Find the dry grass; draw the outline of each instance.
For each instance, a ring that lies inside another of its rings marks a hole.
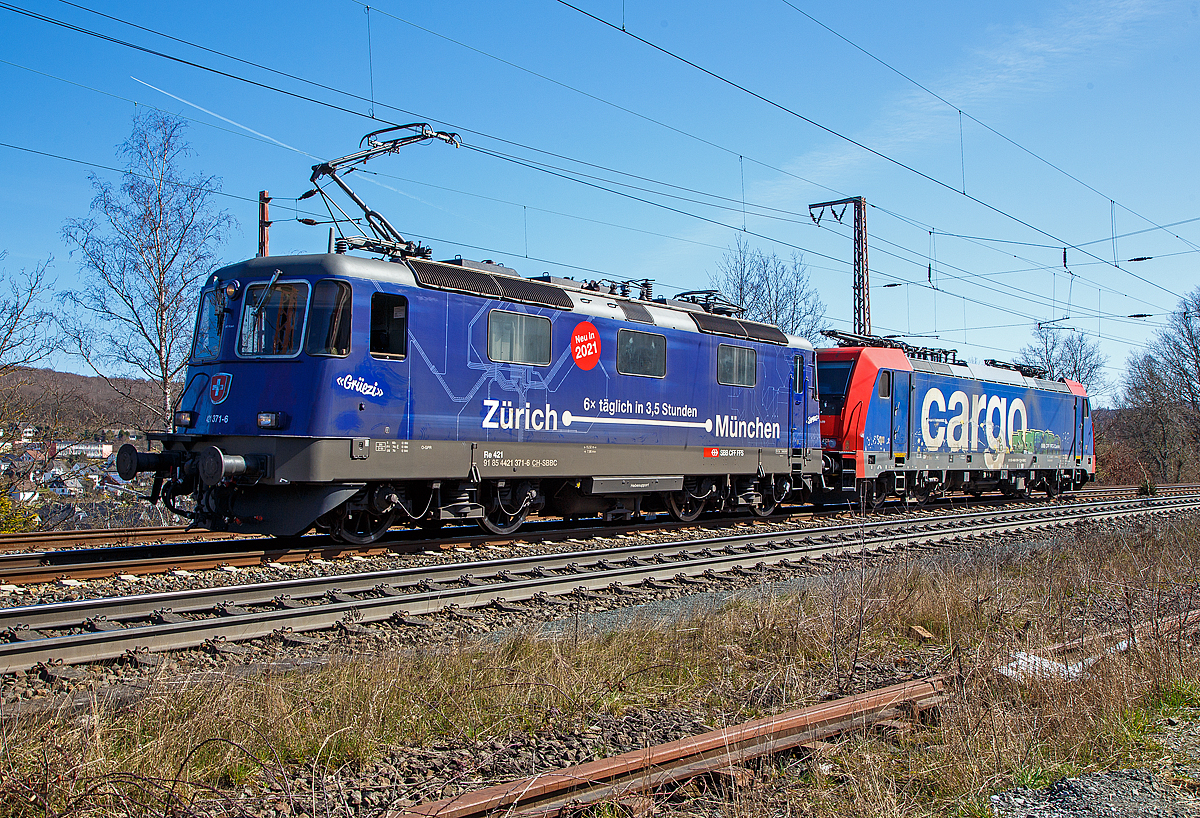
[[[234,792],[264,776],[363,764],[392,748],[556,731],[584,725],[599,712],[683,706],[707,712],[714,723],[730,723],[805,704],[821,694],[876,686],[891,672],[942,671],[956,674],[961,688],[936,727],[900,743],[860,738],[818,765],[788,759],[763,768],[772,786],[735,794],[724,806],[728,814],[890,815],[979,814],[988,793],[1008,784],[1046,782],[1067,771],[1144,762],[1154,754],[1144,735],[1153,713],[1166,703],[1197,700],[1198,663],[1193,644],[1182,638],[1151,639],[1098,665],[1081,683],[1044,682],[1018,687],[991,673],[1011,653],[1196,607],[1200,528],[1191,520],[1141,530],[1083,532],[1063,536],[1035,551],[1000,547],[950,560],[897,558],[887,563],[864,563],[809,582],[798,592],[748,599],[675,623],[648,622],[593,638],[543,638],[527,634],[457,649],[352,658],[309,672],[179,688],[166,678],[134,709],[2,725],[0,816],[190,813],[194,798]],[[907,635],[913,623],[930,630],[936,640],[921,647]]]

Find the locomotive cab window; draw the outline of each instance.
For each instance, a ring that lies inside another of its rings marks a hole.
[[[817,384],[820,408],[820,415],[839,415],[843,408],[854,363],[852,360],[817,361]]]
[[[543,317],[499,310],[494,310],[489,314],[488,327],[488,356],[493,362],[545,366],[549,365],[551,358],[551,321]]]
[[[225,315],[225,305],[223,294],[217,290],[207,290],[202,294],[198,315],[192,357],[196,362],[212,360],[219,356]]]
[[[350,349],[351,287],[343,281],[324,280],[317,283],[314,288],[308,324],[306,351],[309,355],[343,357],[349,354]]]
[[[892,392],[892,372],[887,370],[882,370],[879,375],[879,398],[885,400],[890,400]]]
[[[374,293],[371,302],[370,351],[372,356],[400,359],[407,355],[407,299],[403,296],[384,293]]]
[[[620,374],[660,378],[665,377],[666,363],[666,338],[661,335],[630,330],[619,330],[617,346],[617,369]]]
[[[1086,419],[1090,417],[1090,404],[1088,399],[1084,399],[1083,404],[1083,417]]]
[[[276,282],[269,284],[257,284],[249,287],[244,298],[243,314],[239,337],[238,354],[245,357],[275,357],[294,356],[299,352],[304,323],[309,288],[306,282]]]
[[[756,349],[720,344],[718,348],[717,363],[717,378],[719,384],[726,385],[752,387],[756,385]]]

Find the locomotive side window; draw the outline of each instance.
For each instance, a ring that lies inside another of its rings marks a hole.
[[[488,357],[495,362],[548,366],[551,359],[551,322],[548,318],[498,310],[494,310],[489,314],[488,329]]]
[[[756,349],[720,344],[718,348],[717,363],[717,375],[718,383],[725,385],[752,387],[756,385]]]
[[[618,372],[622,374],[661,378],[665,377],[666,363],[666,338],[661,335],[630,330],[619,330],[618,336],[616,364]]]
[[[884,400],[890,400],[892,391],[892,372],[887,370],[882,370],[879,376],[879,397]]]
[[[308,284],[301,282],[278,282],[270,286],[261,284],[249,287],[244,302],[238,350],[241,356],[291,356],[299,353],[308,294]]]
[[[347,356],[350,350],[351,288],[346,282],[324,280],[315,284],[310,312],[306,346],[306,352],[311,355],[328,356]]]
[[[384,293],[376,293],[372,295],[371,308],[370,351],[372,355],[378,357],[403,358],[407,353],[407,299],[402,296]]]
[[[225,312],[223,299],[218,291],[208,290],[202,294],[192,356],[195,361],[207,361],[219,356]]]
[[[824,361],[818,360],[817,365],[817,376],[820,411],[821,415],[835,415],[840,414],[844,405],[853,364],[853,360],[842,360]]]

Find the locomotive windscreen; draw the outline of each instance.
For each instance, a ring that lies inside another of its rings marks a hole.
[[[226,311],[223,294],[215,290],[209,289],[202,294],[192,355],[194,361],[206,361],[214,359],[220,354],[220,346]]]
[[[835,415],[840,414],[844,404],[854,360],[817,361],[817,374],[820,410],[821,415]]]

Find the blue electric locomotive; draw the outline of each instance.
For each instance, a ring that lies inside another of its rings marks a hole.
[[[806,495],[822,465],[812,345],[771,326],[738,319],[700,298],[683,301],[632,297],[570,280],[522,278],[501,265],[404,257],[388,261],[333,254],[259,257],[218,270],[202,290],[193,350],[172,433],[153,435],[164,447],[157,455],[123,448],[118,463],[124,477],[151,470],[156,478],[153,496],[207,529],[294,535],[316,526],[344,542],[371,543],[397,522],[436,527],[447,521],[474,520],[492,532],[511,533],[530,514],[618,518],[658,509],[688,521],[707,508],[742,508],[764,515],[795,494]]]
[[[1095,479],[1095,460],[1089,398],[1082,384],[1068,380],[1048,381],[1038,369],[989,360],[983,366],[959,361],[952,350],[920,349],[883,338],[826,332],[843,346],[817,351],[824,467],[816,492],[818,500],[840,499],[848,494],[860,497],[869,506],[877,506],[893,494],[920,502],[947,491],[963,491],[977,496],[985,490],[999,490],[1008,496],[1020,496],[1035,488],[1052,495]]]

